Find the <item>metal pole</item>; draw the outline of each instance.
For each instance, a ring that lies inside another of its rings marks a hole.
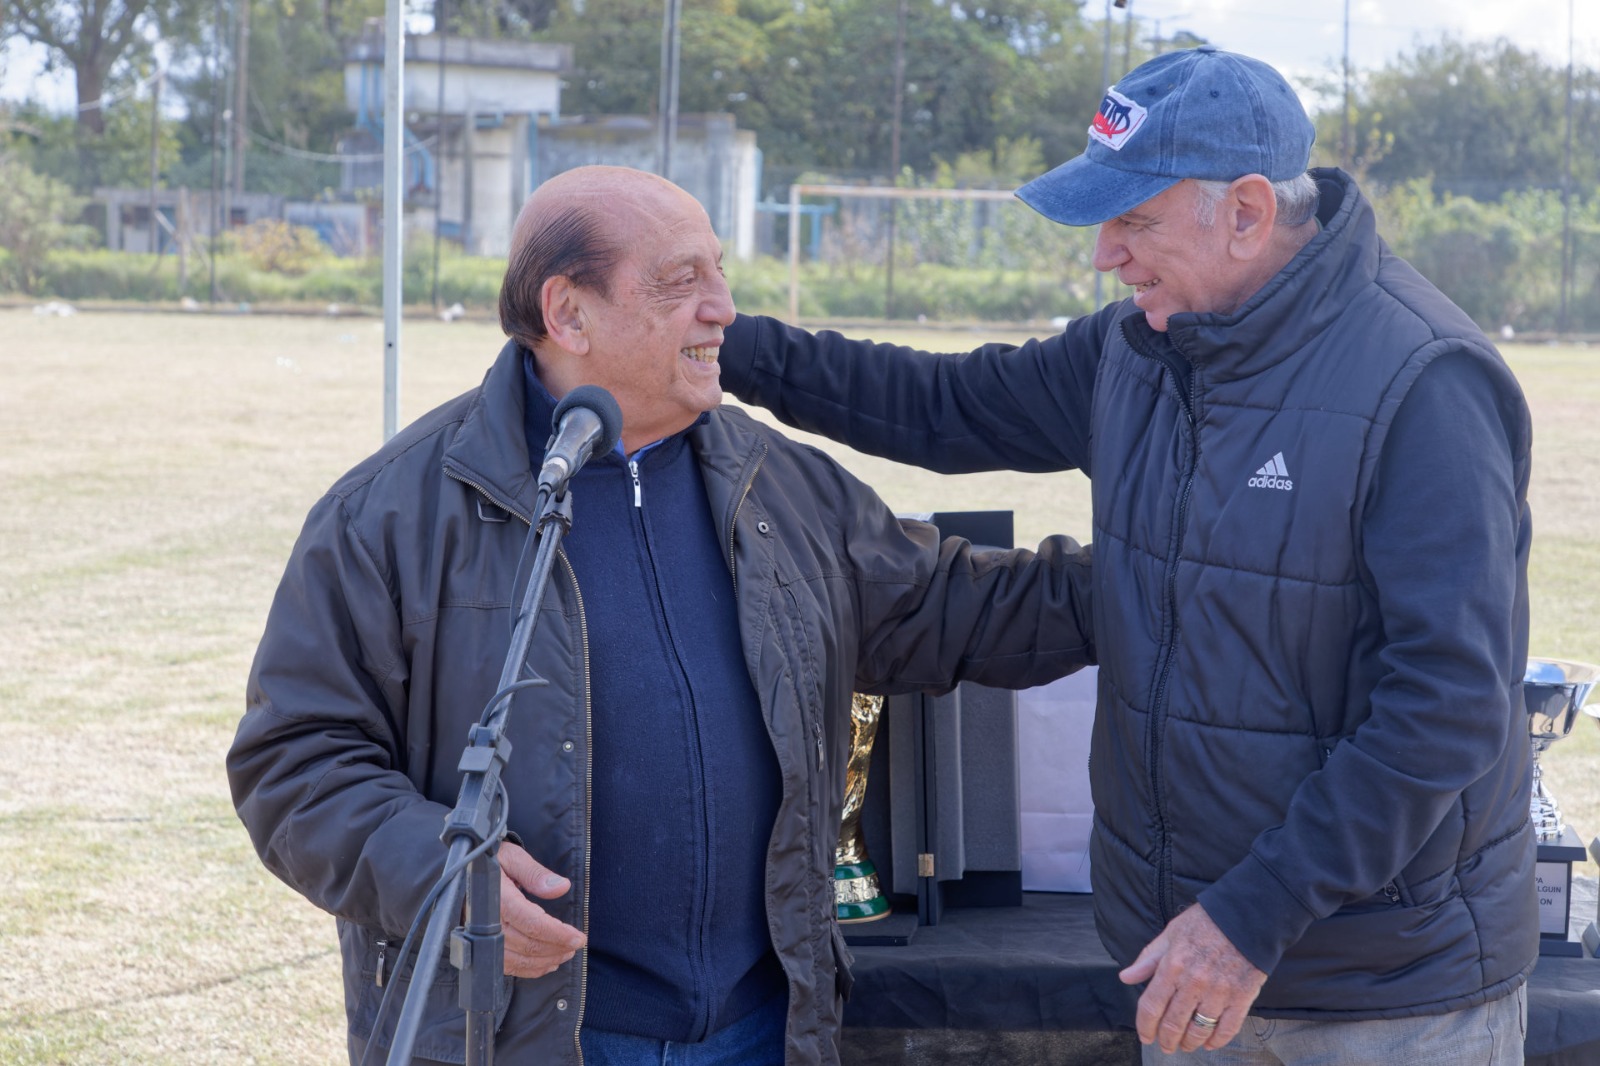
[[[436,106],[436,140],[438,162],[435,171],[434,200],[432,304],[436,312],[440,307],[439,287],[440,269],[440,247],[442,228],[442,175],[445,156],[444,111],[446,46],[448,30],[448,10],[444,7],[445,0],[437,0],[436,10],[442,12],[435,27],[439,46]]]
[[[799,316],[799,264],[800,230],[800,191],[798,183],[790,186],[788,218],[789,222],[788,231],[789,300],[788,318],[791,323],[797,323]]]
[[[251,0],[239,0],[236,6],[238,12],[235,57],[235,92],[233,138],[233,167],[231,173],[231,191],[234,196],[241,198],[245,190],[245,174],[248,143],[248,94]]]
[[[1124,57],[1124,73],[1132,70],[1131,55],[1131,47],[1133,35],[1133,23],[1132,0],[1125,0],[1121,5],[1125,8]]]
[[[1106,0],[1105,12],[1101,83],[1103,90],[1109,87],[1111,82],[1110,75],[1112,0]],[[1094,303],[1096,310],[1103,306],[1104,274],[1096,269],[1094,276]]]
[[[1341,167],[1347,171],[1351,168],[1352,145],[1351,140],[1351,121],[1350,36],[1350,5],[1349,0],[1344,1],[1343,38],[1343,96],[1340,153]]]
[[[1564,172],[1562,182],[1562,198],[1563,216],[1560,303],[1558,323],[1558,331],[1563,337],[1570,331],[1569,304],[1574,251],[1571,228],[1571,206],[1574,82],[1574,0],[1569,0],[1569,59],[1566,79]]]
[[[402,285],[402,232],[404,153],[404,0],[386,0],[385,73],[385,97],[383,151],[384,164],[383,255],[382,275],[384,322],[384,368],[383,435],[387,442],[399,429],[399,412]]]
[[[232,227],[232,178],[234,162],[233,146],[235,137],[234,123],[236,118],[231,104],[222,111],[223,126],[222,173],[220,228],[224,234]],[[237,74],[236,33],[237,2],[229,5],[227,39],[234,42],[235,54],[225,77],[223,100],[226,104],[234,98],[235,78]]]
[[[659,126],[658,173],[671,181],[672,160],[675,144],[678,115],[679,77],[678,71],[681,41],[680,24],[681,0],[665,0],[658,110]]]
[[[159,154],[159,119],[161,88],[165,69],[158,69],[152,84],[149,181],[150,249],[151,253],[160,254],[158,211]]]
[[[890,159],[890,186],[897,186],[901,165],[901,114],[903,110],[907,8],[907,0],[898,0],[896,34],[894,51]],[[886,260],[885,318],[894,319],[894,275],[897,238],[897,200],[890,199],[889,204],[888,237]]]
[[[216,25],[213,31],[212,68],[212,94],[211,185],[208,206],[209,240],[208,244],[209,302],[214,305],[219,297],[216,271],[216,259],[218,251],[218,239],[220,200],[220,181],[218,147],[221,136],[221,81],[219,77],[220,54],[221,10],[222,0],[217,0]]]

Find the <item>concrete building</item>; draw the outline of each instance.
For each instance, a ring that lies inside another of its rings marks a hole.
[[[550,176],[583,164],[606,163],[656,170],[657,127],[650,116],[563,117],[560,110],[561,77],[573,68],[571,45],[481,40],[433,35],[407,37],[405,58],[407,226],[414,230],[458,241],[469,254],[496,257],[508,254],[513,221],[529,193]],[[680,115],[671,176],[704,205],[731,255],[747,257],[755,252],[755,220],[761,158],[752,132],[738,130],[731,115]],[[340,191],[350,197],[382,188],[383,38],[379,26],[359,40],[346,59],[346,99],[356,116],[356,130],[341,142],[340,151],[351,160],[344,165]]]
[[[220,232],[245,226],[264,218],[285,218],[285,199],[280,196],[256,193],[224,194],[214,209],[211,190],[157,189],[153,195],[149,188],[115,188],[101,187],[94,190],[91,201],[103,209],[105,246],[115,251],[168,253],[175,250],[181,234],[192,240],[207,237],[214,227]],[[156,225],[152,227],[152,198],[156,212]]]

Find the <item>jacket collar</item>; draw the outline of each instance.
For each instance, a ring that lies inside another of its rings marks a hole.
[[[523,348],[513,339],[503,346],[472,400],[453,441],[442,456],[445,472],[476,487],[501,507],[531,523],[537,487],[524,431],[526,412],[526,394],[522,374]]]
[[[476,487],[499,506],[531,523],[537,488],[527,436],[529,393],[522,370],[528,353],[513,339],[503,346],[471,402],[454,440],[442,456],[446,473]],[[720,407],[705,415],[686,434],[707,474],[706,483],[714,514],[731,514],[743,484],[764,452],[760,438],[748,427],[727,417]],[[532,414],[548,423],[554,408]]]
[[[1377,234],[1374,212],[1351,178],[1340,170],[1330,168],[1311,171],[1322,191],[1318,216],[1323,228],[1293,259],[1242,307],[1231,315],[1186,313],[1170,317],[1167,342],[1214,382],[1246,377],[1270,368],[1314,339],[1347,310],[1354,296],[1375,279],[1383,246]],[[1162,343],[1141,314],[1124,320],[1130,342],[1143,349]]]

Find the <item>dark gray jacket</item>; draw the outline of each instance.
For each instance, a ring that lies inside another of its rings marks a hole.
[[[349,1027],[365,1040],[382,990],[375,981],[441,870],[443,819],[458,797],[458,755],[496,684],[529,562],[518,572],[535,490],[524,435],[520,349],[508,344],[480,387],[425,416],[340,480],[311,511],[276,596],[250,678],[247,709],[227,762],[235,803],[260,855],[273,872],[340,921]],[[690,433],[735,586],[743,647],[782,777],[782,801],[768,848],[768,924],[789,983],[788,1063],[835,1063],[841,996],[848,981],[847,955],[833,916],[832,871],[844,782],[851,692],[948,688],[960,679],[1018,687],[1044,682],[1089,662],[1086,550],[1054,537],[1035,552],[979,552],[960,540],[940,543],[932,526],[896,520],[876,495],[818,451],[790,441],[733,408],[722,408]],[[539,862],[573,879],[571,896],[548,907],[560,920],[586,928],[590,724],[585,622],[581,591],[559,561],[536,630],[530,666],[551,684],[518,697],[510,717],[510,828]],[[508,1062],[576,1063],[587,978],[583,955],[542,979],[506,981],[497,1051]],[[465,1032],[452,968],[444,964],[415,1050],[418,1057],[461,1062]]]
[[[1044,341],[939,358],[741,319],[724,347],[724,387],[794,423],[878,454],[948,470],[1081,468],[1092,478],[1100,690],[1090,767],[1096,814],[1092,861],[1098,928],[1112,956],[1126,964],[1184,907],[1198,899],[1235,946],[1270,976],[1255,1009],[1274,1016],[1355,1018],[1439,1013],[1495,998],[1519,986],[1536,957],[1537,929],[1528,810],[1529,748],[1520,684],[1527,653],[1529,418],[1516,382],[1479,329],[1377,238],[1372,211],[1346,175],[1321,171],[1323,231],[1236,314],[1176,314],[1162,335],[1126,300]],[[1459,389],[1464,408],[1385,448],[1414,386],[1435,410],[1440,389]]]

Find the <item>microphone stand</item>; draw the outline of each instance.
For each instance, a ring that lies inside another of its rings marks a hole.
[[[390,1049],[387,1066],[408,1066],[422,1015],[422,1002],[432,985],[446,932],[450,932],[450,961],[461,973],[459,992],[467,1023],[465,1057],[466,1066],[493,1066],[496,1001],[504,970],[504,937],[499,919],[501,875],[497,854],[499,842],[490,838],[503,800],[500,780],[512,747],[504,733],[511,701],[518,689],[548,684],[542,677],[520,682],[533,632],[560,540],[572,524],[571,497],[565,489],[557,497],[541,486],[528,536],[538,545],[501,675],[496,698],[484,721],[472,727],[457,769],[464,774],[456,808],[448,815],[440,838],[449,845],[443,875],[450,880],[431,913]],[[465,917],[459,926],[455,920],[465,893]]]

